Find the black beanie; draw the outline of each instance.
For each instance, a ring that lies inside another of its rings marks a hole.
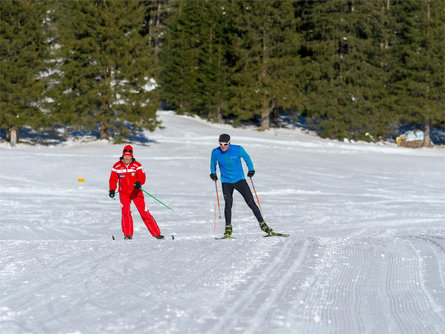
[[[227,143],[230,142],[230,136],[227,134],[221,134],[219,137],[219,142]]]

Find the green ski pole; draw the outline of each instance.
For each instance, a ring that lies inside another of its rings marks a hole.
[[[157,198],[146,191],[144,189],[140,188],[140,190],[141,190],[148,195],[163,205],[169,209],[174,212],[174,210],[164,203],[158,199]]]

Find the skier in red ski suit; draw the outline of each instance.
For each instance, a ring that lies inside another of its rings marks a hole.
[[[117,183],[119,180],[119,193],[122,210],[122,220],[121,220],[124,239],[132,239],[133,233],[133,221],[130,208],[131,201],[133,201],[150,233],[155,238],[160,239],[164,238],[155,220],[146,207],[143,193],[140,188],[146,182],[146,176],[141,164],[134,159],[132,146],[128,145],[124,147],[122,156],[118,162],[113,165],[109,181],[109,196],[114,199]]]

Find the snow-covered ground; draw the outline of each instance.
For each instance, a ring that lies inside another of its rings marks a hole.
[[[144,166],[148,179],[145,189],[173,208],[174,213],[146,196],[148,208],[158,222],[166,240],[160,241],[150,236],[134,207],[135,235],[132,241],[122,241],[119,201],[108,198],[108,180],[111,167],[121,154],[123,146],[100,141],[85,143],[68,142],[54,146],[34,146],[22,144],[12,150],[5,142],[0,145],[0,333],[445,333],[445,149],[399,149],[393,145],[339,142],[324,140],[296,130],[273,130],[263,133],[248,129],[233,129],[223,125],[213,125],[197,119],[164,112],[159,114],[166,128],[147,135],[149,142],[134,145],[135,156]],[[290,238],[263,238],[258,224],[239,194],[235,193],[233,216],[234,240],[215,240],[214,236],[223,234],[224,219],[216,218],[216,233],[214,227],[216,197],[214,184],[209,177],[210,152],[217,144],[218,135],[224,132],[231,134],[233,143],[242,145],[251,156],[257,173],[253,178],[266,221],[276,231],[290,233]]]

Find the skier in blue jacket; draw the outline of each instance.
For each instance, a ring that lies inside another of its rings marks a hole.
[[[233,193],[234,189],[240,192],[249,207],[250,207],[258,221],[261,229],[268,234],[274,233],[272,229],[265,222],[258,207],[255,202],[251,191],[246,181],[241,161],[241,157],[244,160],[248,168],[247,176],[250,177],[254,176],[255,172],[252,161],[247,153],[242,146],[236,145],[231,145],[229,134],[221,134],[219,138],[219,147],[213,149],[211,156],[210,170],[211,172],[210,177],[213,181],[217,182],[216,167],[218,163],[220,171],[223,193],[224,194],[225,206],[224,212],[225,216],[225,229],[224,238],[230,238],[232,233],[231,212],[233,201]]]

